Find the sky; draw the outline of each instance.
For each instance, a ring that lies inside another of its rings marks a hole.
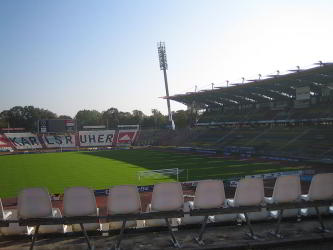
[[[276,1],[262,0],[227,1],[221,0],[173,0],[163,1],[157,0],[125,1],[99,0],[0,0],[0,112],[15,106],[31,105],[52,111],[59,115],[75,116],[78,111],[84,109],[103,111],[113,107],[125,112],[130,112],[135,109],[143,111],[146,115],[151,115],[151,109],[157,109],[167,115],[166,101],[160,97],[165,96],[163,74],[160,70],[157,52],[157,42],[165,41],[168,63],[169,95],[180,94],[196,90],[210,89],[213,82],[216,87],[226,86],[226,80],[233,82],[241,82],[241,78],[250,79],[257,78],[259,73],[263,76],[296,68],[296,66],[309,67],[320,60],[324,62],[333,62],[333,0],[280,0]],[[187,109],[184,105],[171,101],[171,110]]]

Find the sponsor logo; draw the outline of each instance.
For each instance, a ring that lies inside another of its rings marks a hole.
[[[1,135],[0,136],[0,147],[11,147],[10,143],[7,138]]]
[[[131,131],[123,132],[120,131],[118,135],[117,143],[122,143],[131,144],[133,141],[135,137],[136,132]]]

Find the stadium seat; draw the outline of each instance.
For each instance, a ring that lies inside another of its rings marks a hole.
[[[218,180],[204,180],[199,182],[196,188],[194,201],[193,204],[194,209],[203,209],[203,210],[207,209],[220,208],[224,206],[225,202],[225,194],[224,185],[222,181]],[[201,229],[199,235],[195,239],[199,245],[205,245],[202,239],[206,224],[209,216],[205,215],[204,217],[200,216],[199,218],[194,218],[198,216],[192,217],[196,220],[201,219],[202,223]]]
[[[235,193],[234,199],[228,199],[227,202],[228,206],[232,207],[253,206],[260,206],[264,204],[264,189],[263,180],[260,178],[247,178],[239,180]],[[247,224],[250,232],[248,236],[253,239],[259,239],[254,233],[251,225],[251,221],[252,217],[256,219],[261,218],[267,218],[267,210],[262,208],[260,212],[245,212],[244,215]]]
[[[141,211],[141,202],[139,193],[136,186],[132,185],[120,185],[114,187],[110,189],[109,194],[107,200],[107,211],[108,215],[118,215],[139,214]],[[109,226],[115,227],[116,225],[121,226],[120,234],[115,246],[115,249],[118,250],[120,249],[120,245],[123,235],[125,227],[131,227],[136,226],[136,221],[128,221],[125,219],[121,222],[111,222]]]
[[[41,225],[39,229],[39,233],[41,234],[58,233],[66,233],[67,231],[67,225],[63,225],[64,224],[60,225]],[[57,218],[62,218],[62,216],[61,212],[59,208],[52,208],[52,217]]]
[[[205,217],[203,216],[190,216],[189,214],[185,214],[184,217],[178,220],[180,225],[185,225],[198,224],[202,224],[203,221]],[[194,209],[194,202],[192,201],[188,201],[184,203],[184,207],[183,209],[184,213],[189,213],[190,211],[190,210]],[[211,215],[210,217],[211,221],[213,218]]]
[[[272,197],[265,197],[265,202],[268,204],[273,204],[290,203],[299,202],[301,193],[300,177],[297,175],[292,175],[288,176],[279,176],[276,180],[274,188]],[[283,236],[280,233],[280,225],[282,217],[294,217],[299,215],[299,209],[282,209],[278,211],[272,211],[271,213],[272,217],[278,218],[276,229],[272,234],[279,238]]]
[[[21,219],[46,218],[53,218],[52,205],[51,200],[48,192],[45,188],[41,188],[35,187],[37,188],[30,188],[24,189],[19,193],[18,200],[18,218]],[[41,226],[37,224],[33,235],[30,249],[33,249],[40,227]]]
[[[97,223],[98,222],[94,223],[84,223],[84,227],[87,232],[93,231],[92,232],[101,230],[102,228],[102,227],[101,223]],[[82,228],[81,228],[80,224],[73,224],[72,227],[71,226],[73,232],[82,232]],[[94,216],[99,216],[99,208],[97,208],[97,211],[95,215],[91,215]]]
[[[333,173],[325,173],[321,174],[317,174],[313,176],[312,180],[310,185],[308,194],[304,195],[301,195],[301,199],[307,201],[328,200],[332,200],[333,198]],[[325,227],[321,217],[321,214],[328,214],[330,209],[329,207],[317,207],[313,208],[308,208],[302,211],[307,215],[312,215],[316,213],[318,217],[321,226],[320,229],[322,231],[328,231]]]
[[[153,191],[151,205],[151,211],[155,212],[173,212],[178,211],[176,212],[182,211],[184,203],[183,197],[183,193],[181,184],[177,182],[170,183],[163,183],[155,184]],[[167,217],[165,217],[165,221],[168,227],[170,234],[172,238],[172,242],[174,246],[180,248],[180,244],[176,239],[171,227],[170,223]]]
[[[68,217],[81,216],[98,216],[98,210],[96,204],[96,199],[93,191],[86,187],[73,187],[65,189],[64,194],[64,216]],[[99,221],[95,223],[86,223],[88,224],[81,223],[79,224],[86,240],[88,246],[90,250],[92,247],[88,236],[85,227],[93,228],[95,230],[101,227]],[[73,230],[74,232],[74,225]]]
[[[147,227],[163,227],[167,226],[166,221],[165,223],[165,219],[146,219],[144,224],[146,228]],[[146,208],[145,212],[150,213],[150,212],[154,212],[151,208],[151,204],[148,204]],[[170,221],[168,222],[172,224],[172,225],[174,224],[172,220],[173,219],[167,219]]]
[[[31,234],[33,230],[33,227],[21,226],[20,227],[18,223],[10,223],[8,227],[0,227],[0,231],[1,235],[20,235]],[[17,214],[17,209],[4,210],[3,207],[1,199],[0,200],[0,219],[5,221],[8,220],[16,220],[18,219]]]

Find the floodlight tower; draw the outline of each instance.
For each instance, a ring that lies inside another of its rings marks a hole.
[[[169,96],[168,83],[166,70],[168,69],[167,59],[166,54],[165,44],[164,42],[160,42],[157,44],[158,50],[159,60],[160,66],[160,70],[163,70],[165,86],[167,101],[168,113],[168,117],[171,124],[172,129],[174,129],[174,122],[173,122],[171,110]]]

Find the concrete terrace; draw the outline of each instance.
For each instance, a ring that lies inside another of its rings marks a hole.
[[[261,238],[260,240],[249,240],[246,235],[248,228],[244,225],[212,225],[208,226],[204,236],[205,246],[199,246],[193,239],[193,235],[197,234],[199,230],[199,226],[181,227],[175,232],[177,238],[181,243],[183,249],[266,249],[333,249],[333,232],[325,233],[319,233],[316,229],[319,225],[316,218],[309,218],[297,223],[295,219],[283,220],[281,227],[281,232],[285,237],[282,239],[278,239],[268,233],[275,228],[275,221],[253,223],[253,227],[255,231]],[[166,228],[155,229],[133,230],[134,229],[125,231],[125,236],[121,244],[121,248],[125,250],[150,250],[175,249],[170,242],[170,237]],[[39,250],[46,249],[44,250],[59,249],[65,250],[88,249],[83,236],[77,232],[65,235],[61,234],[44,235],[40,235],[36,242],[35,249]],[[28,249],[31,241],[29,236],[24,236],[6,237],[2,236],[0,242],[0,249]],[[110,249],[114,244],[118,236],[118,232],[114,231],[109,234],[93,233],[89,235],[96,249]],[[333,228],[333,216],[325,217],[325,223],[329,228]]]

